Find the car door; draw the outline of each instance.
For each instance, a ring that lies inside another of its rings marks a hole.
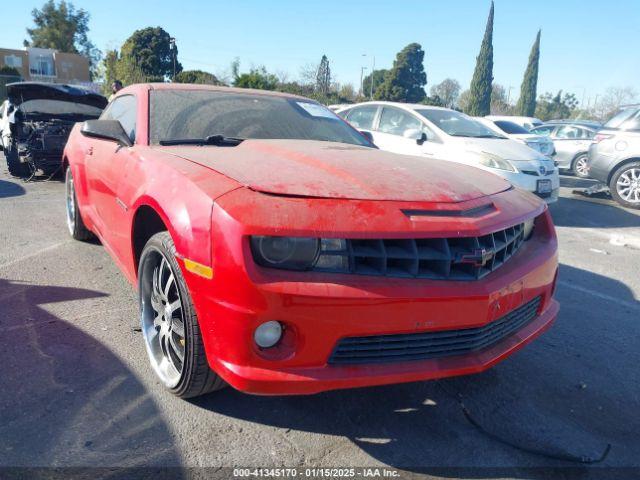
[[[424,123],[414,115],[400,108],[386,105],[382,107],[378,123],[374,127],[373,135],[375,143],[380,149],[396,153],[410,155],[424,155],[427,142],[418,143],[417,139],[423,132],[427,136]]]
[[[101,237],[108,242],[111,249],[116,250],[117,240],[124,223],[124,214],[126,210],[122,205],[117,196],[118,186],[123,180],[130,157],[132,147],[125,147],[111,140],[90,138],[85,160],[85,169],[88,188],[88,197],[95,214],[95,222]],[[104,120],[118,120],[133,143],[135,139],[137,108],[137,101],[135,95],[122,95],[111,102],[100,118]]]
[[[570,168],[574,157],[579,153],[588,151],[591,141],[583,128],[573,125],[564,125],[557,128],[553,135],[554,144],[557,152],[555,159],[559,164],[565,168]]]

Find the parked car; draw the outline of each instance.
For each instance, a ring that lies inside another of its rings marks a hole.
[[[384,150],[398,153],[468,164],[503,177],[516,186],[536,194],[550,203],[558,200],[559,176],[552,160],[526,146],[492,130],[465,114],[449,109],[418,104],[408,104],[388,102],[366,102],[337,112],[357,128],[371,134],[375,145]]]
[[[555,148],[553,142],[547,137],[531,133],[530,131],[519,125],[510,121],[502,120],[494,120],[484,117],[475,117],[475,119],[497,132],[519,142],[523,143],[529,147],[549,157],[555,156]]]
[[[491,120],[498,120],[509,121],[529,130],[543,124],[543,122],[539,119],[534,117],[520,116],[494,115],[490,115],[485,117]]]
[[[612,196],[621,205],[632,208],[640,209],[640,104],[624,108],[610,119],[595,136],[589,149],[588,164],[588,170],[591,177],[608,185]]]
[[[482,371],[510,355],[549,327],[559,312],[553,296],[558,268],[556,234],[546,205],[535,196],[514,188],[500,177],[467,166],[381,151],[327,108],[311,100],[282,93],[208,86],[165,83],[129,86],[119,92],[100,118],[74,127],[64,152],[67,224],[74,239],[97,236],[138,291],[143,338],[154,373],[171,392],[184,398],[199,395],[229,384],[242,391],[263,394],[307,394],[327,390],[423,380]]]
[[[2,142],[9,171],[14,176],[25,177],[40,169],[49,174],[60,168],[62,151],[72,128],[76,122],[98,118],[107,103],[106,98],[83,88],[60,84],[33,82],[7,83],[6,120],[2,120]]]
[[[8,139],[10,138],[9,121],[10,114],[12,113],[12,109],[9,104],[8,100],[4,100],[0,105],[0,150],[5,150],[5,144],[8,145]]]
[[[531,133],[549,137],[554,143],[556,154],[554,158],[559,168],[571,172],[581,178],[589,178],[587,160],[588,151],[592,140],[598,129],[579,124],[562,122],[560,123],[552,123],[550,122],[535,128],[531,130]]]

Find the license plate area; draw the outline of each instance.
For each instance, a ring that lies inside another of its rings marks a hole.
[[[543,179],[541,180],[537,180],[537,185],[536,192],[540,194],[550,194],[552,191],[552,184],[550,179]]]

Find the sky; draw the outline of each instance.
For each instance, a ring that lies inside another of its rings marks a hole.
[[[359,87],[362,66],[370,71],[375,56],[375,68],[390,68],[397,52],[411,42],[419,42],[424,49],[428,88],[448,77],[457,79],[464,89],[468,87],[484,31],[490,0],[354,1],[248,0],[224,1],[192,0],[115,0],[101,1],[75,0],[74,5],[91,13],[89,37],[99,49],[119,47],[134,30],[150,26],[161,26],[176,38],[180,61],[185,69],[202,69],[222,76],[229,74],[229,64],[238,56],[241,72],[263,64],[270,72],[287,72],[290,80],[298,79],[302,66],[318,63],[323,53],[328,56],[334,80]],[[638,51],[640,28],[640,0],[610,0],[606,2],[590,0],[496,0],[494,32],[494,81],[509,90],[512,103],[517,97],[531,47],[538,29],[542,29],[538,93],[562,90],[575,93],[579,101],[592,102],[610,86],[631,86],[640,92],[640,55]],[[0,48],[21,48],[26,35],[25,28],[32,25],[31,10],[42,5],[45,0],[0,0],[3,20],[0,32]]]

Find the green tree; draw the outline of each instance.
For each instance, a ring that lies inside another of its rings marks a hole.
[[[455,106],[460,94],[461,87],[458,81],[450,78],[447,78],[430,89],[431,99],[438,99],[442,106],[449,108],[453,108]]]
[[[178,53],[177,45],[172,52],[170,45],[170,34],[160,27],[148,27],[136,31],[126,40],[122,46],[118,63],[118,73],[122,81],[127,84],[140,81],[138,77],[143,76],[143,81],[161,81],[173,75],[174,69],[174,54],[175,56],[175,73],[182,72],[182,66],[177,60]]]
[[[364,77],[363,82],[363,96],[371,98],[375,98],[376,93],[384,81],[385,76],[389,70],[385,69],[378,69]]]
[[[570,118],[577,107],[578,101],[575,95],[571,93],[566,93],[562,96],[562,89],[555,96],[551,93],[547,92],[539,97],[535,113],[536,117],[543,121],[558,119],[563,119]]]
[[[177,74],[173,81],[177,83],[208,84],[209,85],[224,85],[216,76],[210,73],[204,71],[198,70],[184,70]]]
[[[233,83],[234,87],[268,90],[275,90],[278,86],[278,80],[276,75],[267,72],[266,68],[264,66],[256,68],[252,68],[248,73],[239,74],[235,79]]]
[[[16,68],[9,66],[0,66],[0,75],[9,76],[15,76],[19,77],[21,76],[20,72]]]
[[[505,87],[499,84],[494,83],[492,86],[491,104],[490,113],[493,115],[511,115],[513,112],[513,106],[508,103],[508,95]]]
[[[521,87],[520,96],[515,109],[516,113],[523,116],[530,116],[534,115],[536,108],[537,86],[539,64],[540,48],[540,41],[541,31],[539,30],[531,50],[527,67],[525,71]]]
[[[424,52],[420,44],[416,43],[411,43],[398,53],[391,70],[389,70],[385,76],[384,81],[376,91],[375,96],[376,99],[383,100],[418,103],[422,101],[426,96],[424,88],[427,82],[427,79],[423,64],[424,56]]]
[[[322,95],[328,95],[331,87],[331,73],[328,59],[326,55],[323,55],[317,71],[316,78],[316,90]]]
[[[81,54],[89,59],[92,78],[95,73],[101,58],[101,53],[88,38],[90,14],[83,9],[76,9],[72,3],[62,0],[57,4],[52,0],[48,0],[41,9],[34,8],[31,13],[35,27],[26,29],[29,39],[25,39],[23,43],[25,47],[31,47],[55,49],[61,52]]]
[[[484,116],[490,114],[490,109],[493,75],[493,47],[492,43],[494,14],[494,5],[492,1],[484,35],[479,54],[477,57],[476,65],[470,86],[470,91],[469,104],[467,108],[467,114],[474,116]]]
[[[107,50],[107,51],[102,61],[103,93],[110,95],[111,93],[111,86],[114,80],[118,79],[118,72],[117,68],[119,57],[118,51],[115,49]]]

